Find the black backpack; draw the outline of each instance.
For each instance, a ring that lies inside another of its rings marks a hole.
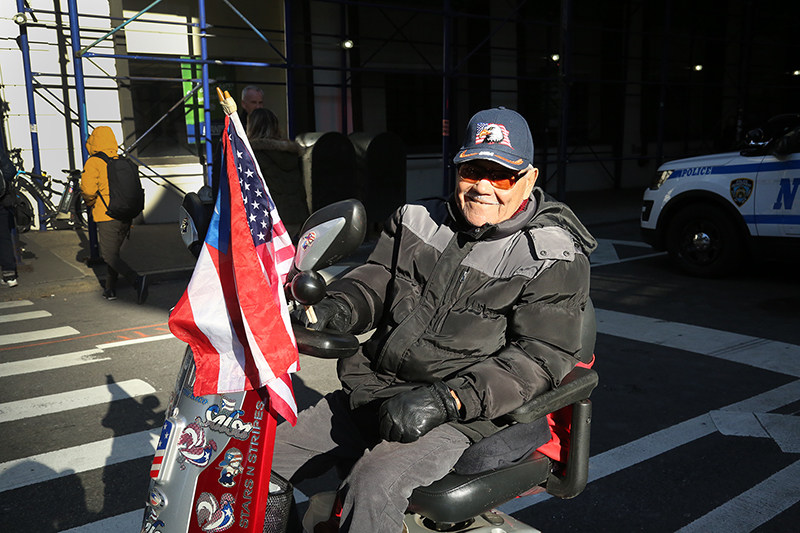
[[[92,156],[101,158],[107,165],[107,169],[109,188],[109,198],[108,202],[100,196],[107,209],[106,214],[116,220],[129,221],[138,216],[144,209],[144,191],[141,186],[137,164],[122,156],[116,159],[109,158],[104,152],[98,152]]]

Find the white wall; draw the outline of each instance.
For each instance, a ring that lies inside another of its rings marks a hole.
[[[40,169],[56,177],[61,177],[61,169],[70,168],[70,151],[76,168],[83,167],[77,111],[78,107],[75,85],[73,52],[68,48],[69,99],[73,124],[68,125],[64,113],[62,88],[37,89],[34,94],[35,118],[40,158]],[[25,170],[34,170],[34,161],[22,54],[15,40],[20,34],[20,27],[12,21],[16,8],[16,1],[6,0],[0,5],[0,97],[8,106],[8,118],[4,131],[9,147],[22,149]],[[118,73],[116,59],[92,57],[82,59],[85,86],[86,112],[90,133],[95,127],[103,125],[111,127],[118,141],[124,140],[118,82],[111,77]],[[39,23],[51,26],[47,28],[28,27],[31,70],[38,74],[35,78],[40,84],[61,86],[57,33],[52,27],[56,22],[55,16],[37,10],[53,10],[53,3],[42,0],[30,0]],[[87,46],[118,25],[120,21],[83,16],[88,15],[110,16],[109,0],[82,0],[78,3],[81,46]],[[182,196],[174,188],[155,185],[145,178],[142,183],[146,191],[145,222],[174,222]],[[201,164],[193,165],[157,165],[152,170],[172,181],[186,192],[197,190],[203,183]],[[131,29],[133,49],[140,52],[169,49],[179,53],[188,53],[165,41],[166,35],[155,36],[141,33],[148,27],[133,22]],[[114,53],[114,38],[108,38],[91,49],[97,53]],[[176,42],[187,42],[184,36],[176,36]],[[68,142],[68,130],[73,135],[72,147]],[[69,17],[63,16],[63,23],[68,25]],[[145,174],[153,173],[143,168]],[[64,1],[62,9],[68,9]]]

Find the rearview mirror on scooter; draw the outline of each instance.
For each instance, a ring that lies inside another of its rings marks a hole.
[[[354,199],[348,199],[331,204],[320,209],[311,215],[304,224],[301,230],[294,262],[294,269],[301,272],[310,270],[314,271],[329,267],[355,251],[362,243],[366,235],[367,223],[366,211],[362,203]]]

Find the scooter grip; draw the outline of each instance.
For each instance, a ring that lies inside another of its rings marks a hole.
[[[304,327],[302,324],[294,323],[292,325],[299,352],[308,355],[319,358],[328,359],[337,359],[349,357],[355,354],[359,347],[359,341],[354,335],[333,330],[327,329],[321,331],[317,331]]]

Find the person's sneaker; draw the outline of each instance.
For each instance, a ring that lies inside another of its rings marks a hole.
[[[17,278],[9,278],[7,279],[3,279],[3,283],[7,286],[10,287],[14,287],[18,285],[18,281]]]
[[[116,300],[117,298],[116,291],[113,289],[105,289],[103,292],[103,298],[107,299],[108,300]]]
[[[148,291],[147,276],[143,275],[138,277],[134,283],[134,287],[136,291],[137,301],[138,304],[142,304],[145,303],[148,297]]]

